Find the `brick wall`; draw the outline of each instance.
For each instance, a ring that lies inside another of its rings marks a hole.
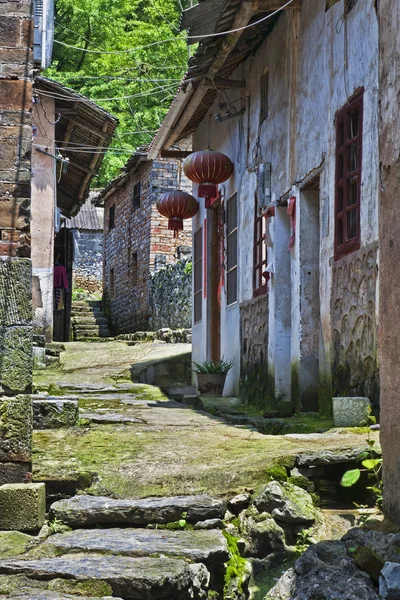
[[[32,125],[31,120],[32,94],[32,23],[31,14],[32,6],[30,1],[0,1],[0,430],[4,435],[0,437],[0,483],[22,481],[30,469],[32,410],[29,396],[13,396],[30,391],[32,383],[32,309],[30,245],[30,193]]]
[[[178,172],[179,164],[176,160],[160,159],[156,161],[144,161],[132,173],[123,189],[118,189],[105,201],[104,236],[105,241],[103,278],[106,309],[115,333],[126,333],[147,329],[149,325],[149,308],[148,289],[149,275],[161,257],[165,265],[176,262],[176,247],[183,244],[191,244],[191,220],[184,221],[184,231],[180,233],[179,238],[174,239],[172,231],[168,230],[168,220],[160,215],[156,208],[156,200],[164,191],[177,189],[179,176]],[[140,208],[134,210],[132,200],[133,188],[140,180],[141,190]],[[110,208],[115,205],[115,226],[110,230]],[[181,189],[190,192],[191,184],[182,176]]]

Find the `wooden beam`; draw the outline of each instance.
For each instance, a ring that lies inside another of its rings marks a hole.
[[[90,171],[85,176],[81,184],[78,195],[78,201],[82,201],[86,188],[96,169],[96,166],[102,155],[94,153],[92,157],[91,161],[89,165]],[[108,123],[109,122],[105,121],[102,128],[102,133],[105,134],[108,128]],[[103,149],[106,149],[105,145]]]
[[[161,157],[164,158],[168,158],[183,159],[190,155],[193,151],[186,151],[166,150],[162,150],[161,153]]]
[[[103,140],[107,138],[108,137],[106,134],[95,129],[91,125],[86,123],[83,119],[75,118],[73,118],[68,120],[76,126],[84,130],[89,132],[93,135]]]
[[[92,173],[93,171],[94,170],[90,168],[90,166],[83,165],[83,164],[69,157],[69,165],[70,165],[78,169],[88,173]],[[73,149],[70,150],[73,151]]]
[[[260,12],[273,12],[277,10],[300,10],[302,6],[302,0],[293,0],[290,5],[284,6],[288,0],[253,0],[253,10]]]
[[[233,88],[238,89],[245,88],[246,84],[245,80],[233,80],[217,78],[212,80],[207,77],[206,80],[206,84],[211,88],[215,87],[219,89],[222,88]]]
[[[181,133],[185,128],[203,100],[205,94],[209,87],[201,83],[196,89],[192,97],[188,106],[175,125],[165,145],[169,147],[178,139]],[[237,44],[243,32],[243,30],[224,36],[220,44],[217,55],[210,67],[206,75],[207,78],[212,80],[224,64],[230,54]],[[248,24],[254,14],[254,12],[251,0],[244,0],[241,3],[230,29],[233,30],[239,29]]]

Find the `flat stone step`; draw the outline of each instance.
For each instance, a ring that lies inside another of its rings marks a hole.
[[[83,330],[75,331],[75,339],[78,341],[85,339],[92,338],[101,337],[106,338],[110,337],[110,331],[107,329],[103,329],[93,330],[81,329]]]
[[[93,423],[102,424],[134,423],[144,424],[146,422],[142,419],[138,418],[113,411],[106,411],[102,412],[98,411],[86,412],[82,411],[80,414],[80,417],[89,421]]]
[[[91,552],[138,557],[161,555],[172,557],[184,558],[197,563],[204,563],[211,572],[224,572],[224,564],[229,558],[229,553],[225,537],[220,530],[173,531],[158,529],[81,529],[68,533],[53,535],[45,542],[62,553],[78,551],[86,553]]]
[[[114,393],[118,392],[118,387],[111,385],[105,384],[87,383],[77,384],[61,382],[57,382],[57,386],[62,390],[75,392],[80,394],[85,393],[95,394],[100,393]]]
[[[75,327],[85,325],[96,325],[98,326],[103,325],[107,328],[107,321],[106,317],[102,316],[88,315],[89,316],[76,316],[72,317],[72,322]]]
[[[185,396],[191,396],[196,395],[196,387],[191,385],[184,385],[186,386],[178,385],[173,385],[169,386],[164,386],[160,389],[170,398],[180,400]]]
[[[25,591],[17,594],[13,593],[12,600],[122,600],[124,599],[109,596],[98,597],[79,596],[67,594],[59,592],[43,591],[42,590],[28,589],[25,588]],[[4,598],[1,595],[0,598]]]
[[[113,591],[113,597],[120,596],[126,600],[136,599],[155,600],[199,600],[206,597],[209,573],[204,565],[200,564],[191,565],[180,559],[160,558],[133,558],[121,556],[98,556],[78,554],[59,558],[24,561],[15,560],[1,561],[0,568],[0,574],[23,574],[29,577],[48,580],[59,578],[64,578],[78,580],[97,579],[105,581],[110,585]]]
[[[38,399],[33,398],[32,404],[33,408],[33,426],[35,430],[54,429],[65,427],[74,427],[77,423],[79,414],[78,405],[78,401],[74,399],[42,397]]]
[[[191,523],[216,518],[222,518],[225,512],[226,504],[223,500],[213,498],[207,495],[167,497],[154,497],[142,499],[116,499],[100,496],[79,495],[67,500],[62,500],[53,504],[50,509],[51,517],[56,518],[73,527],[81,527],[99,524],[129,524],[139,526],[145,526],[149,524],[164,524],[177,521],[181,518],[183,512],[187,513],[186,520]]]

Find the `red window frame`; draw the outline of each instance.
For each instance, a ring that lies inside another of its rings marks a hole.
[[[257,196],[255,194],[255,208],[254,231],[253,258],[253,296],[256,297],[265,294],[267,291],[267,282],[263,275],[265,272],[267,264],[267,247],[266,238],[267,218],[265,212],[263,213],[260,208],[257,200]]]
[[[363,96],[364,90],[362,87],[336,115],[336,162],[335,185],[335,235],[334,258],[338,260],[360,248],[360,214],[361,192],[362,156]]]

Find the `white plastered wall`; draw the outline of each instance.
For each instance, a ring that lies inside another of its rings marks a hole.
[[[335,115],[357,89],[364,86],[363,125],[363,159],[361,190],[361,247],[378,239],[377,208],[378,168],[377,118],[378,110],[378,25],[373,0],[359,0],[344,21],[342,0],[325,12],[326,3],[319,0],[304,0],[301,11],[285,11],[259,50],[236,70],[230,79],[246,79],[246,90],[229,90],[228,96],[233,100],[243,95],[243,106],[247,106],[245,115],[217,125],[211,117],[211,147],[228,155],[235,165],[234,174],[223,188],[227,199],[237,189],[239,204],[239,301],[236,306],[228,307],[223,296],[221,322],[221,350],[225,358],[234,358],[235,366],[227,379],[225,395],[237,394],[240,372],[239,303],[252,297],[255,173],[251,168],[255,159],[272,163],[272,201],[281,205],[271,227],[274,242],[267,259],[281,272],[273,274],[269,283],[269,360],[275,379],[275,396],[290,394],[290,365],[299,360],[302,346],[302,328],[300,310],[300,218],[296,222],[296,239],[294,247],[287,257],[285,247],[288,243],[289,221],[285,214],[285,200],[293,193],[300,203],[302,185],[314,171],[319,174],[320,200],[319,220],[320,226],[319,283],[320,305],[320,368],[329,379],[331,342],[331,310],[332,266],[334,245]],[[203,321],[193,327],[193,357],[196,362],[207,358],[207,324],[206,304],[203,300]],[[219,111],[220,96],[194,134],[194,150],[204,150],[209,144],[210,116]],[[259,81],[266,68],[269,72],[269,116],[260,127]],[[194,232],[202,225],[206,212],[200,199],[201,209],[192,222]],[[283,306],[281,299],[290,295],[290,303]],[[249,135],[249,154],[246,148]]]
[[[50,155],[55,155],[54,136],[55,128],[53,124],[55,120],[54,100],[40,95],[40,103],[33,103],[33,114],[34,130],[32,156],[31,205],[32,259],[33,291],[33,325],[35,333],[44,334],[47,342],[52,341],[53,311],[53,275],[54,253],[54,221],[55,199],[55,160]],[[39,151],[36,146],[41,146],[48,154]]]

